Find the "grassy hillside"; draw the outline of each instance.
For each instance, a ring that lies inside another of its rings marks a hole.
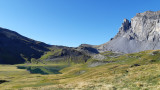
[[[1,90],[8,89],[19,89],[30,90],[34,89],[43,90],[69,90],[73,89],[92,90],[116,90],[116,89],[120,90],[124,89],[125,90],[137,90],[141,89],[146,90],[151,90],[160,89],[160,50],[152,50],[148,51],[145,51],[137,53],[121,55],[122,56],[114,56],[113,53],[109,52],[101,53],[106,56],[108,57],[104,60],[100,60],[90,59],[84,64],[74,64],[66,67],[60,70],[61,74],[50,74],[46,75],[36,74],[31,74],[27,71],[24,69],[18,69],[15,67],[20,66],[25,66],[23,65],[0,65],[0,81],[4,80],[7,81],[0,84],[0,88]],[[24,65],[27,66],[57,66],[62,67],[66,65],[64,64],[38,64],[32,65],[34,64],[30,65]],[[112,54],[112,58],[107,55]]]

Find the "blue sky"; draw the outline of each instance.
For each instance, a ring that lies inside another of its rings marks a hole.
[[[44,42],[48,44],[56,45],[75,46],[73,47],[78,46],[83,43],[96,45],[102,44],[106,42],[116,35],[121,24],[122,23],[124,18],[130,19],[138,13],[150,10],[155,11],[156,11],[160,10],[159,3],[160,5],[160,0],[0,0],[0,27],[7,28],[17,32],[27,37],[40,41]]]

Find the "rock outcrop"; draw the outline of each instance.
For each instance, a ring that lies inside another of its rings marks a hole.
[[[92,45],[86,44],[81,44],[80,46],[75,48],[75,50],[76,50],[90,56],[94,55],[99,53],[97,49]]]
[[[117,35],[112,39],[108,42],[97,47],[100,52],[109,51],[122,52],[126,53],[130,53],[142,51],[147,50],[153,50],[160,49],[160,11],[155,12],[151,11],[147,11],[143,13],[139,13],[134,17],[130,21],[126,19],[124,19],[124,21],[121,26]]]

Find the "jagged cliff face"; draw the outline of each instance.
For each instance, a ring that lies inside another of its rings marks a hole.
[[[102,52],[105,51],[114,51],[127,53],[140,52],[138,51],[151,50],[160,49],[160,15],[160,11],[155,12],[149,11],[147,11],[143,13],[139,13],[134,17],[130,21],[126,19],[124,19],[124,21],[121,26],[117,35],[110,41],[104,44],[99,46],[98,50]]]

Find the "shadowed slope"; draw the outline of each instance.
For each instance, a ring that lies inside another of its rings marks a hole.
[[[44,52],[49,50],[50,49],[46,48],[50,46],[44,43],[33,40],[25,37],[13,31],[7,30],[9,29],[0,28],[0,64],[13,64],[24,63],[26,61],[30,61],[32,57],[33,58],[38,58],[42,55],[43,55]]]

